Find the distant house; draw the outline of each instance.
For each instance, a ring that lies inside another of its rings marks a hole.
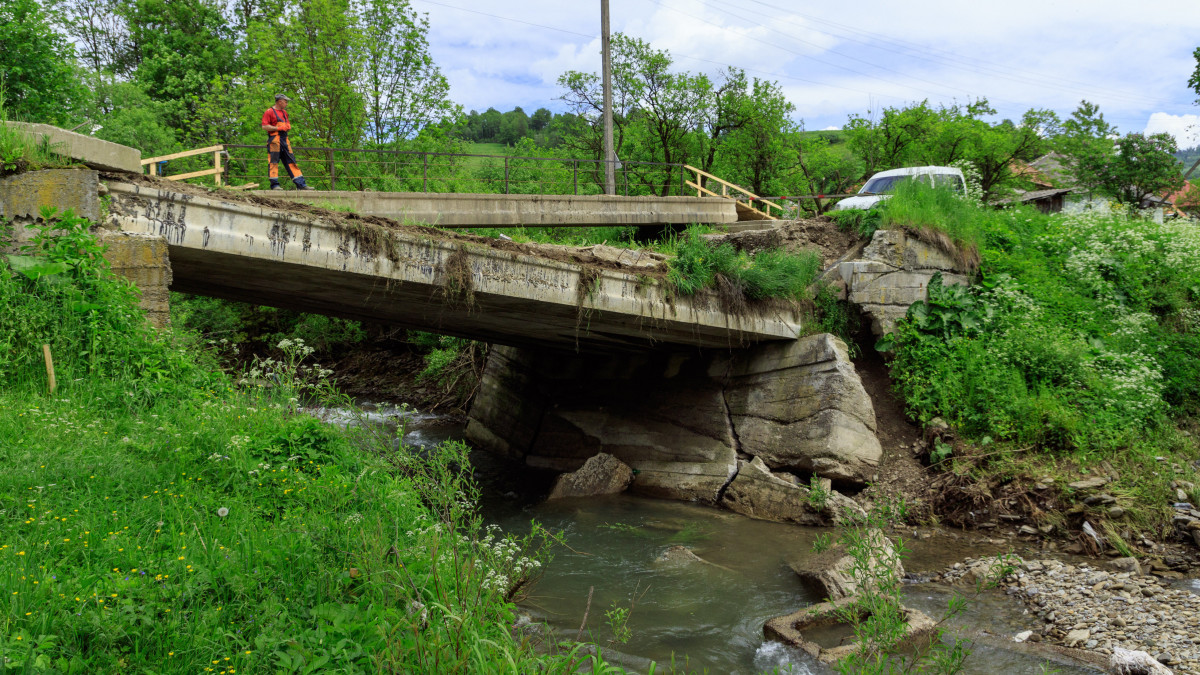
[[[1033,205],[1045,213],[1064,212],[1073,213],[1091,210],[1107,210],[1111,205],[1108,199],[1094,195],[1088,190],[1080,185],[1067,166],[1066,157],[1052,151],[1028,163],[1014,163],[1012,170],[1015,175],[1031,183],[1034,190],[1017,190],[1013,197],[1000,201],[998,205],[1025,204]]]
[[[1200,218],[1200,184],[1186,181],[1181,189],[1161,196],[1156,195],[1148,198],[1142,204],[1142,208],[1162,208],[1165,214],[1169,216],[1189,218]]]

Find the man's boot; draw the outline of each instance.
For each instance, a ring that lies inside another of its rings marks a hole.
[[[304,177],[300,177],[292,181],[296,184],[296,189],[301,190],[312,190],[314,189],[306,185],[306,181]]]

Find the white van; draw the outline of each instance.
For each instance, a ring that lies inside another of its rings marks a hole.
[[[841,200],[833,206],[833,210],[870,209],[883,200],[889,198],[896,185],[915,176],[936,186],[949,186],[954,190],[961,193],[965,190],[965,180],[962,172],[959,168],[940,166],[923,166],[889,170],[876,173],[868,180],[855,196]]]

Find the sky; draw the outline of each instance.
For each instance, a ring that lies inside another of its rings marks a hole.
[[[970,0],[861,0],[852,4],[762,0],[611,0],[611,28],[670,52],[678,69],[714,75],[728,65],[744,69],[748,75],[779,82],[807,129],[841,128],[849,116],[925,100],[948,105],[986,96],[1001,118],[1017,119],[1028,108],[1050,108],[1065,117],[1084,99],[1094,102],[1119,131],[1170,132],[1182,147],[1200,146],[1200,108],[1186,83],[1197,63],[1192,53],[1200,44],[1200,14],[1185,0],[1142,0],[1134,9],[1127,0],[1013,0],[981,3]],[[413,8],[429,16],[431,53],[451,83],[451,97],[467,110],[512,109],[566,111],[556,79],[567,70],[600,72],[600,0],[523,0],[519,3],[476,0],[410,0]]]

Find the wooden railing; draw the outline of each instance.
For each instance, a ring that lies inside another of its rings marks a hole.
[[[180,152],[141,160],[142,166],[149,166],[149,175],[158,177],[158,163],[165,161],[212,153],[214,168],[167,176],[162,176],[162,178],[175,181],[212,175],[217,186],[222,185],[222,177],[224,170],[221,159],[226,150],[222,144],[209,147]]]
[[[741,187],[723,180],[698,168],[685,164],[683,168],[695,174],[695,181],[685,181],[685,185],[696,190],[696,196],[700,197],[706,195],[731,199],[740,207],[739,211],[747,211],[752,214],[756,214],[760,219],[777,220],[777,216],[771,214],[769,209],[776,209],[782,217],[784,211],[783,207],[768,201]],[[704,184],[713,182],[720,184],[721,193],[709,189]],[[756,208],[756,204],[762,206],[762,209]]]

